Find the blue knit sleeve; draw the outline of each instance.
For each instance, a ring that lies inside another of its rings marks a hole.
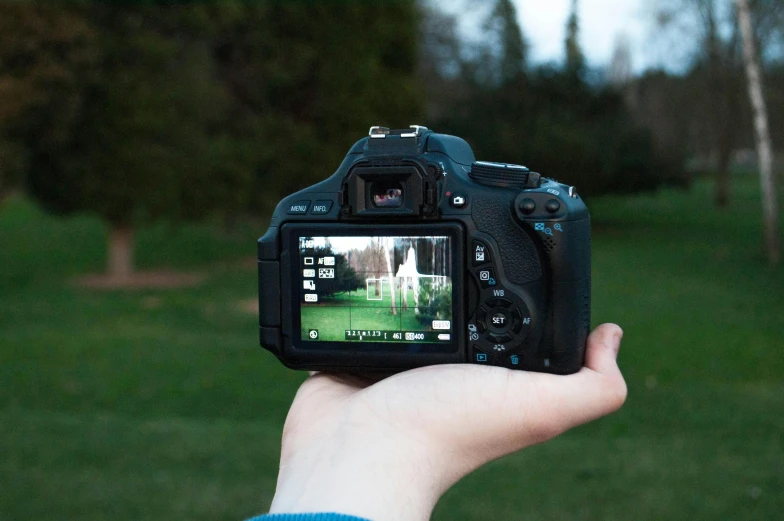
[[[366,519],[341,514],[329,513],[317,513],[315,514],[270,514],[254,517],[246,521],[371,521]]]

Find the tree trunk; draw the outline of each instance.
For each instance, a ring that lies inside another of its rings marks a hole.
[[[390,310],[392,315],[397,315],[397,309],[395,305],[395,274],[393,270],[394,258],[394,243],[390,249],[389,242],[392,239],[386,239],[384,245],[384,256],[386,260],[387,270],[389,277],[389,282],[391,294],[391,308]]]
[[[133,254],[134,242],[133,244],[134,231],[132,227],[123,225],[110,225],[108,236],[107,253],[107,270],[109,277],[117,279],[126,279],[130,277],[133,272]]]
[[[760,175],[763,213],[763,224],[765,248],[769,263],[774,265],[780,262],[780,248],[777,225],[777,206],[775,182],[773,171],[773,161],[771,141],[769,132],[767,110],[762,89],[762,83],[760,66],[756,52],[748,0],[736,0],[740,26],[742,30],[744,58],[748,83],[748,89],[754,116],[754,120]]]

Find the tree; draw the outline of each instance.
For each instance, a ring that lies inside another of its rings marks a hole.
[[[772,146],[769,132],[767,111],[762,86],[762,78],[758,56],[756,50],[748,0],[736,0],[741,31],[743,37],[744,59],[748,82],[748,89],[753,109],[760,174],[762,198],[764,239],[768,259],[771,264],[779,264],[781,256],[777,225],[777,195],[773,170],[773,163]]]
[[[79,87],[95,61],[94,31],[84,20],[80,9],[74,6],[65,6],[42,3],[2,2],[0,6],[0,200],[5,191],[24,187],[25,173],[29,167],[30,152],[24,141],[26,135],[31,136],[44,148],[68,133],[74,115],[85,101]],[[57,111],[57,116],[40,125],[40,116],[48,111]]]
[[[570,12],[567,23],[565,45],[565,69],[568,77],[581,78],[585,71],[585,59],[579,44],[579,29],[578,6],[577,0],[572,0]]]
[[[57,213],[94,211],[108,223],[108,275],[120,279],[129,277],[133,270],[133,239],[135,227],[160,219],[201,219],[222,205],[219,186],[231,185],[231,191],[242,190],[243,176],[224,168],[221,160],[226,158],[221,135],[213,132],[225,115],[226,97],[212,67],[210,41],[198,28],[188,25],[194,8],[184,6],[163,12],[148,6],[117,8],[93,4],[82,12],[95,33],[99,56],[82,88],[85,102],[74,116],[68,133],[47,144],[32,143],[28,191],[48,209]]]
[[[128,277],[133,268],[133,234],[138,227],[161,220],[196,220],[214,216],[228,220],[248,212],[267,213],[284,196],[327,177],[341,161],[358,132],[374,123],[403,124],[417,122],[423,105],[415,76],[417,12],[412,1],[375,3],[343,2],[312,3],[244,0],[201,3],[173,3],[161,0],[122,5],[88,0],[77,2],[17,2],[0,6],[0,185],[0,190],[23,179],[27,192],[53,213],[90,212],[101,216],[109,226],[108,273],[117,278]],[[18,107],[17,114],[3,113],[7,106]]]
[[[737,146],[742,134],[738,121],[742,97],[740,43],[736,17],[729,0],[662,0],[657,11],[657,19],[660,25],[673,31],[681,47],[684,42],[684,35],[694,35],[693,67],[688,75],[694,82],[696,112],[692,131],[702,138],[695,140],[700,152],[712,158],[715,181],[714,188],[714,203],[719,207],[728,207],[731,197],[731,167],[732,152]]]
[[[633,77],[633,68],[631,46],[629,39],[626,35],[620,34],[615,38],[613,54],[611,60],[609,72],[609,80],[614,87],[618,88],[623,88],[628,86]]]
[[[488,36],[486,46],[480,52],[480,59],[483,63],[479,70],[491,84],[509,84],[520,80],[525,73],[527,58],[527,47],[517,19],[517,11],[511,0],[496,0],[492,10],[484,25],[485,32]]]

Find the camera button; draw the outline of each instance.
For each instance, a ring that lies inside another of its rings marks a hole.
[[[305,215],[307,212],[310,205],[310,200],[299,201],[291,204],[287,212],[290,215]]]
[[[491,318],[491,328],[498,330],[504,330],[508,327],[509,323],[509,319],[506,313],[500,312],[495,312]]]
[[[487,328],[487,312],[484,308],[480,307],[477,312],[477,316],[476,321],[479,333],[483,333]]]
[[[560,210],[561,206],[561,204],[558,200],[554,199],[549,199],[545,205],[545,210],[550,213],[556,213]]]
[[[524,198],[526,199],[521,200],[519,204],[519,208],[521,212],[525,215],[529,215],[533,213],[536,209],[536,205],[535,201],[529,198]]]
[[[316,200],[311,209],[311,215],[323,215],[328,213],[333,205],[333,201],[329,200]]]
[[[476,363],[483,364],[489,364],[491,360],[491,356],[486,352],[481,349],[476,345],[473,345],[473,352],[472,361]]]
[[[486,268],[475,272],[480,282],[481,288],[488,288],[496,286],[497,282],[495,278],[494,270],[491,268]]]
[[[464,208],[467,203],[467,198],[463,195],[459,194],[455,194],[451,197],[450,202],[451,206],[455,208]]]
[[[519,367],[521,364],[521,356],[518,354],[513,354],[515,353],[511,354],[507,360],[507,365],[511,368]]]
[[[487,301],[486,303],[489,307],[493,308],[502,307],[507,309],[511,307],[513,303],[509,300],[504,298],[494,298]]]
[[[504,344],[511,341],[513,337],[507,333],[491,333],[487,336],[489,340],[497,344]]]
[[[471,257],[473,266],[477,266],[483,264],[491,262],[491,257],[490,250],[485,243],[477,240],[473,241],[471,252],[472,251]]]

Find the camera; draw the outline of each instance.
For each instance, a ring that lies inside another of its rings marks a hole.
[[[288,367],[298,369],[348,371],[395,371],[433,364],[467,363],[562,374],[574,373],[582,367],[590,320],[590,217],[582,198],[570,187],[518,165],[477,161],[467,141],[414,125],[404,131],[372,126],[368,135],[354,144],[334,175],[279,202],[266,233],[258,242],[260,343]]]

